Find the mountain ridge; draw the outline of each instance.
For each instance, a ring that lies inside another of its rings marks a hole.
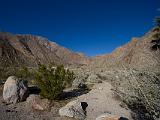
[[[12,47],[11,49],[16,51],[19,52],[25,56],[25,58],[30,58],[32,63],[33,63],[35,67],[38,64],[43,64],[50,63],[54,62],[60,64],[76,64],[80,65],[82,64],[86,64],[87,60],[87,56],[83,56],[77,53],[75,53],[66,48],[60,46],[54,42],[49,41],[48,39],[43,37],[30,35],[16,35],[5,33],[0,33],[0,40],[2,43],[2,41],[11,45]],[[1,46],[4,46],[0,49],[2,54],[4,49],[2,49],[6,47],[4,43],[3,45],[1,42]],[[3,57],[6,55],[4,54],[0,56]],[[22,60],[21,63],[23,63]]]
[[[155,51],[151,49],[153,45],[152,43],[153,37],[157,32],[154,31],[154,27],[153,29],[146,33],[141,37],[136,38],[132,38],[131,41],[130,41],[122,46],[119,47],[115,49],[112,53],[108,54],[100,55],[92,58],[91,61],[91,66],[100,67],[104,67],[115,66],[124,66],[122,65],[128,66],[132,68],[139,69],[147,69],[151,68],[153,71],[153,68],[157,68],[157,70],[160,69],[160,55],[159,57],[160,52],[159,49]]]
[[[21,56],[17,56],[17,59],[19,63],[28,65],[31,64],[31,66],[36,66],[39,64],[45,64],[55,62],[53,63],[68,65],[82,65],[89,66],[87,65],[94,66],[103,67],[107,65],[123,64],[131,66],[135,68],[147,68],[148,66],[153,67],[158,65],[158,67],[160,62],[159,59],[159,51],[153,51],[150,49],[152,46],[151,41],[153,40],[153,36],[155,33],[154,28],[148,32],[141,37],[136,38],[132,38],[129,42],[115,49],[112,53],[108,54],[99,55],[94,57],[87,57],[82,53],[77,53],[70,50],[64,47],[60,46],[56,43],[48,40],[48,39],[44,37],[26,34],[18,34],[14,35],[9,33],[0,33],[0,41],[7,41],[10,45],[12,49],[13,49],[11,53],[14,51]],[[1,58],[2,58],[3,58],[2,53],[2,47],[0,51]],[[11,60],[9,63],[14,63],[11,58]],[[3,63],[1,59],[1,64]],[[12,57],[12,55],[9,56]]]

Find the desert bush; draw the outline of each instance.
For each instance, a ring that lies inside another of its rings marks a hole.
[[[65,69],[63,65],[60,65],[55,68],[50,67],[48,68],[44,65],[40,65],[37,72],[36,71],[35,77],[35,81],[37,85],[38,85],[41,90],[40,95],[46,98],[51,99],[59,99],[61,94],[62,94],[63,90],[65,87],[70,85],[74,78],[74,73],[70,71]]]
[[[19,70],[15,67],[9,67],[3,68],[5,67],[0,67],[0,80],[5,81],[9,76],[16,75],[16,72]]]
[[[33,75],[34,77],[34,70],[30,69],[29,68],[25,66],[19,67],[13,66],[9,66],[11,67],[0,67],[0,80],[6,81],[5,80],[10,76],[18,76],[16,77],[21,78],[29,81],[30,80],[34,78]]]
[[[15,76],[17,76],[19,78],[26,79],[24,80],[29,80],[33,79],[34,71],[33,71],[29,69],[25,66],[23,66],[19,68],[18,69],[15,74]]]
[[[116,85],[118,93],[123,101],[134,111],[138,114],[137,115],[138,119],[145,120],[155,120],[160,117],[160,95],[159,97],[160,89],[160,80],[158,76],[154,73],[152,73],[145,71],[141,71],[124,68],[124,73],[121,71],[119,76],[121,76],[119,81],[115,81],[118,83]]]

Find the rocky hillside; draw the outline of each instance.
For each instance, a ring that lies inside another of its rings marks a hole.
[[[155,35],[157,31],[154,31],[154,29],[144,35],[143,37],[139,38],[134,38],[129,42],[123,46],[120,47],[115,50],[110,54],[97,56],[93,58],[92,57],[92,62],[91,66],[99,67],[106,66],[111,66],[116,65],[116,67],[119,65],[123,65],[138,69],[153,69],[158,71],[160,68],[160,49],[154,50],[151,49],[154,44],[152,42],[154,33]]]
[[[153,37],[157,34],[157,31],[159,35],[160,30],[156,30],[154,27],[153,29],[140,38],[134,38],[129,42],[113,51],[111,54],[103,55],[98,56],[91,58],[91,63],[87,68],[83,68],[82,71],[86,70],[85,74],[87,74],[88,78],[92,75],[95,79],[94,80],[92,76],[91,82],[94,83],[98,81],[99,80],[110,82],[114,87],[116,92],[125,103],[137,114],[134,118],[136,120],[154,120],[158,118],[159,118],[160,104],[159,102],[160,98],[159,94],[160,90],[159,85],[160,87],[160,56],[159,41],[155,40],[157,38]],[[90,82],[90,78],[85,81]],[[145,115],[149,114],[149,116]]]
[[[59,64],[65,64],[83,65],[88,63],[88,61],[87,57],[81,54],[77,53],[75,53],[65,48],[60,46],[53,42],[52,42],[45,38],[39,36],[27,35],[15,35],[8,33],[0,33],[0,66],[8,66],[13,65],[18,66],[22,65],[31,66],[36,66],[41,63],[41,64],[45,64],[54,63],[52,62]]]
[[[53,42],[52,42],[45,38],[39,36],[27,35],[15,35],[8,33],[0,33],[0,66],[8,66],[13,65],[20,66],[18,65],[36,66],[41,63],[42,64],[51,63],[53,62],[58,64],[77,65],[88,65],[92,68],[101,67],[106,67],[121,66],[123,65],[138,69],[144,69],[148,68],[152,70],[152,68],[157,71],[160,67],[160,58],[159,54],[160,54],[159,50],[151,50],[152,45],[154,44],[150,42],[153,40],[153,35],[158,31],[151,30],[142,37],[140,38],[132,38],[132,40],[124,45],[116,49],[110,54],[102,55],[91,58],[90,59],[80,53],[75,53],[65,48],[60,46]]]

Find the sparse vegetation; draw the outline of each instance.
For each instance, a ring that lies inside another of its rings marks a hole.
[[[33,79],[34,73],[34,72],[30,70],[25,66],[23,66],[17,70],[16,75],[19,79],[20,78],[28,80]]]
[[[44,65],[40,65],[38,71],[36,72],[35,79],[36,84],[40,87],[41,91],[40,95],[46,98],[51,99],[59,99],[61,94],[62,94],[64,88],[70,86],[72,81],[74,78],[74,73],[70,71],[65,69],[63,65],[60,65],[55,68],[51,68],[51,67],[48,68]]]
[[[129,69],[124,67],[123,71],[118,71],[121,72],[117,74],[119,74],[119,80],[113,81],[112,80],[113,85],[118,89],[115,90],[124,102],[137,114],[136,119],[145,120],[154,120],[160,116],[160,103],[159,105],[160,98],[159,94],[160,90],[159,84],[160,86],[160,80],[158,76],[156,74],[147,72]]]
[[[0,80],[5,81],[8,77],[12,75],[16,75],[16,72],[19,70],[15,67],[9,67],[3,68],[5,67],[0,67]]]
[[[152,48],[151,46],[152,50],[156,50],[160,49],[160,17],[157,17],[156,20],[156,27],[154,28],[154,32],[156,32],[153,36],[153,40],[150,42],[153,43]]]
[[[24,66],[20,67],[12,66],[10,67],[2,68],[1,66],[0,71],[0,80],[4,81],[10,76],[14,76],[12,75],[19,77],[17,78],[21,78],[28,81],[29,83],[30,81],[30,80],[34,79],[34,74],[35,70],[29,69],[28,67]]]

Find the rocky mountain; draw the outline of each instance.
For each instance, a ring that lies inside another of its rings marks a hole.
[[[151,49],[154,44],[152,43],[153,37],[153,35],[157,33],[158,32],[153,30],[155,29],[153,29],[147,33],[143,36],[139,38],[132,38],[132,40],[126,44],[116,49],[110,54],[102,55],[94,57],[91,60],[91,66],[100,67],[105,67],[112,66],[117,65],[115,66],[122,65],[123,65],[138,69],[153,69],[158,71],[160,68],[160,49],[154,50]]]
[[[69,65],[83,65],[88,63],[88,61],[87,57],[82,54],[78,53],[75,53],[71,51],[70,50],[60,46],[57,44],[48,40],[48,39],[39,36],[27,35],[15,35],[8,33],[0,33],[0,66],[9,66],[13,65],[18,66],[24,65],[29,66],[36,66],[41,63],[42,64],[46,64],[53,63]]]
[[[55,43],[49,41],[45,38],[37,36],[29,35],[14,35],[7,33],[0,33],[0,66],[10,66],[15,65],[19,66],[24,65],[31,66],[36,66],[40,63],[45,64],[53,62],[62,64],[73,65],[84,65],[76,67],[74,66],[70,69],[75,73],[76,77],[72,84],[72,87],[78,89],[84,89],[84,85],[92,89],[92,90],[85,94],[76,98],[76,101],[70,102],[65,106],[61,108],[54,108],[51,112],[47,112],[48,119],[53,119],[53,117],[57,120],[57,117],[68,116],[77,118],[71,114],[80,115],[88,120],[103,118],[109,115],[119,115],[117,116],[125,115],[124,117],[130,118],[136,120],[159,120],[160,116],[160,95],[159,97],[160,89],[160,56],[159,41],[155,40],[154,37],[160,30],[153,29],[140,38],[134,38],[129,42],[122,46],[116,49],[110,54],[102,55],[91,58],[86,58],[83,54],[79,53],[75,53],[65,48],[61,47]],[[29,116],[29,120],[31,118],[35,119],[37,116],[30,116],[31,110],[29,103],[25,103],[29,105],[22,105],[27,107],[18,106],[18,111],[15,116],[22,118],[25,116]],[[7,106],[6,108],[2,105],[0,111],[3,115],[2,118],[10,117],[10,115],[6,115],[6,110],[12,106]],[[7,69],[5,72],[3,68],[0,71],[1,72],[0,76],[6,80],[6,76],[11,75],[15,74],[11,72],[5,76],[1,76],[7,73]],[[80,95],[78,90],[78,94],[73,89],[69,89],[64,90],[67,94],[67,91],[73,95]],[[82,104],[84,101],[88,105],[86,110],[84,110]],[[43,102],[38,102],[38,106],[46,106],[47,103],[41,105]],[[40,117],[42,118],[46,116],[46,112]],[[59,109],[59,116],[57,110],[54,109]],[[76,93],[72,93],[73,90]],[[32,105],[35,105],[34,101]],[[54,114],[50,113],[54,111]],[[32,96],[29,97],[31,100]],[[0,102],[2,103],[1,97]]]
[[[75,53],[65,48],[58,45],[54,42],[49,41],[47,38],[39,37],[41,36],[25,35],[15,35],[8,33],[0,33],[0,65],[2,66],[13,65],[19,65],[36,66],[41,63],[42,64],[46,64],[51,63],[53,62],[58,64],[73,65],[85,65],[89,66],[94,69],[94,68],[98,67],[106,67],[121,66],[123,65],[138,69],[150,69],[154,68],[157,72],[160,68],[160,55],[159,49],[155,50],[150,49],[153,45],[152,41],[153,39],[153,35],[157,33],[155,32],[158,32],[153,29],[147,33],[142,37],[138,38],[132,38],[132,40],[124,45],[114,50],[111,54],[107,54],[98,56],[92,58],[88,58],[84,55],[81,53]]]

